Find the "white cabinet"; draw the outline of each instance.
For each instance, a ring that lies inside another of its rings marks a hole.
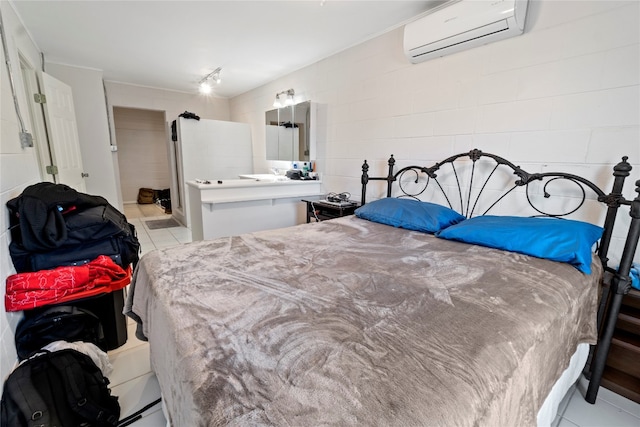
[[[301,198],[318,198],[321,194],[321,181],[260,181],[245,179],[228,180],[212,181],[208,184],[188,181],[190,207],[192,239],[196,241],[236,235],[262,230],[280,228],[306,223],[306,207]]]

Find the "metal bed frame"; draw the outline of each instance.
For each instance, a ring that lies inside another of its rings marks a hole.
[[[606,193],[591,181],[573,174],[557,172],[530,173],[499,156],[475,149],[452,156],[429,167],[417,166],[406,166],[394,173],[395,161],[392,154],[388,161],[388,175],[383,177],[372,177],[368,175],[369,165],[365,159],[362,168],[361,182],[362,186],[361,205],[366,203],[367,184],[371,181],[387,181],[386,197],[392,197],[394,183],[398,182],[396,197],[408,197],[416,199],[425,193],[431,183],[436,193],[443,198],[450,208],[456,210],[466,217],[484,215],[519,188],[523,189],[529,206],[536,212],[533,216],[565,217],[579,210],[587,199],[588,190],[596,196],[596,200],[607,206],[603,233],[596,252],[604,268],[603,289],[597,317],[599,336],[597,345],[592,348],[591,356],[584,373],[590,379],[585,401],[595,404],[623,297],[631,290],[630,272],[640,236],[640,179],[635,182],[637,197],[630,201],[622,195],[624,183],[632,168],[625,156],[613,169],[614,181],[611,192]],[[572,209],[568,208],[558,213],[545,212],[537,206],[534,196],[536,185],[542,185],[542,197],[551,198],[549,186],[560,182],[568,183],[578,189],[577,206]],[[623,205],[629,206],[631,220],[619,266],[615,269],[608,266],[608,253],[618,209]],[[488,209],[479,210],[480,197],[491,192],[487,191],[489,180],[505,171],[511,176],[515,175],[512,186],[501,191],[490,200]],[[456,185],[438,180],[438,172],[445,172],[444,166],[452,171]],[[467,184],[462,183],[461,172],[466,168]],[[406,188],[407,183],[416,188],[411,191]]]

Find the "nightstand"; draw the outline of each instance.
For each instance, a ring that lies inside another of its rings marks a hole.
[[[357,202],[353,202],[349,204],[341,203],[336,203],[321,201],[312,201],[303,199],[302,201],[306,203],[306,221],[308,224],[311,220],[320,221],[337,218],[353,214],[356,209],[361,205]]]

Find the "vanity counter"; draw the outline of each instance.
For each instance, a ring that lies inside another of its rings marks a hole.
[[[188,181],[192,236],[193,240],[203,240],[235,235],[262,230],[292,226],[306,222],[306,210],[300,199],[307,197],[321,197],[321,181],[313,180],[279,180],[231,179],[222,181],[213,180],[208,183],[200,181]]]

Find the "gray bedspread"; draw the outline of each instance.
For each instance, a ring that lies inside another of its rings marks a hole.
[[[595,322],[601,267],[594,261],[594,273],[589,277],[568,265],[497,250],[438,239],[430,235],[399,229],[348,216],[336,220],[183,245],[146,254],[140,261],[127,305],[150,341],[152,365],[158,377],[173,427],[236,425],[314,426],[325,425],[399,426],[534,426],[538,409],[580,342],[596,342]]]

